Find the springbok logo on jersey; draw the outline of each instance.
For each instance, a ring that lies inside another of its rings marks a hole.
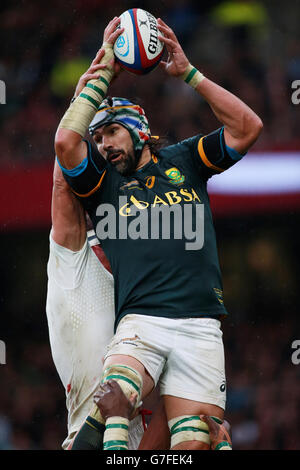
[[[172,183],[177,184],[184,182],[185,178],[176,167],[173,167],[165,171],[165,174],[170,178]]]

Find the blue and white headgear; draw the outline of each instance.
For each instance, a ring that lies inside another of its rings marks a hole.
[[[126,99],[117,97],[106,98],[101,104],[96,114],[89,127],[90,134],[93,135],[96,129],[105,125],[112,123],[118,123],[124,126],[129,132],[133,142],[134,148],[136,152],[141,152],[146,142],[150,137],[151,135],[147,118],[143,109],[138,105],[136,105]]]

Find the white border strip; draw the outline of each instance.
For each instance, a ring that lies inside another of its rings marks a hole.
[[[208,182],[208,190],[210,194],[269,194],[292,193],[300,193],[300,153],[292,152],[276,152],[272,153],[248,153],[241,161],[236,163],[233,167],[219,175],[213,176]]]

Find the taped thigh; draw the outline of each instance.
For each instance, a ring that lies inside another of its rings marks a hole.
[[[137,408],[140,404],[142,394],[143,386],[143,379],[140,373],[134,369],[128,366],[118,364],[114,364],[107,367],[103,372],[102,376],[101,383],[105,383],[109,380],[113,380],[117,381],[123,392],[127,397],[129,399],[133,393],[137,393],[137,398],[135,407]]]

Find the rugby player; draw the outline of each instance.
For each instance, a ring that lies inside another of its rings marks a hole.
[[[109,264],[101,248],[93,230],[87,230],[86,217],[82,206],[72,192],[56,162],[53,175],[52,210],[52,227],[50,235],[50,246],[47,270],[48,278],[46,309],[52,355],[56,368],[65,389],[68,414],[68,435],[62,445],[63,449],[67,449],[93,405],[93,396],[98,387],[102,369],[102,360],[105,350],[113,335],[114,313],[114,283]],[[144,432],[140,415],[134,419],[130,425],[129,444],[130,449],[137,449]]]
[[[227,315],[222,296],[222,283],[215,236],[206,185],[209,178],[226,170],[242,158],[257,139],[262,129],[262,121],[249,107],[235,96],[207,78],[190,64],[171,28],[159,19],[160,40],[164,42],[168,51],[168,60],[160,64],[168,75],[183,80],[204,98],[221,124],[220,128],[206,135],[197,135],[177,144],[163,148],[158,153],[153,147],[148,121],[142,108],[123,98],[104,99],[115,73],[113,45],[122,30],[117,28],[120,21],[116,16],[105,29],[102,50],[104,57],[99,62],[107,67],[100,70],[98,78],[89,80],[82,91],[69,107],[59,125],[55,139],[56,153],[65,178],[89,215],[98,235],[102,232],[102,246],[111,266],[115,282],[115,335],[106,354],[102,377],[102,384],[111,379],[117,380],[128,399],[134,392],[138,392],[137,407],[141,398],[147,396],[159,380],[170,430],[172,449],[210,449],[208,426],[198,415],[214,416],[223,421],[226,398],[224,351],[222,338],[221,319]],[[144,216],[143,221],[151,223],[151,207],[177,206],[183,209],[188,205],[195,209],[204,208],[204,246],[196,250],[186,248],[187,234],[175,238],[175,228],[170,239],[132,235],[122,230],[130,218],[138,225],[137,209]],[[95,404],[76,437],[73,447],[79,449],[86,440],[100,440],[105,430],[105,420]],[[118,216],[110,225],[104,210],[109,211],[112,207]],[[89,128],[97,148],[84,139]],[[103,228],[103,221],[110,227],[105,235]],[[91,67],[98,63],[99,51]]]

